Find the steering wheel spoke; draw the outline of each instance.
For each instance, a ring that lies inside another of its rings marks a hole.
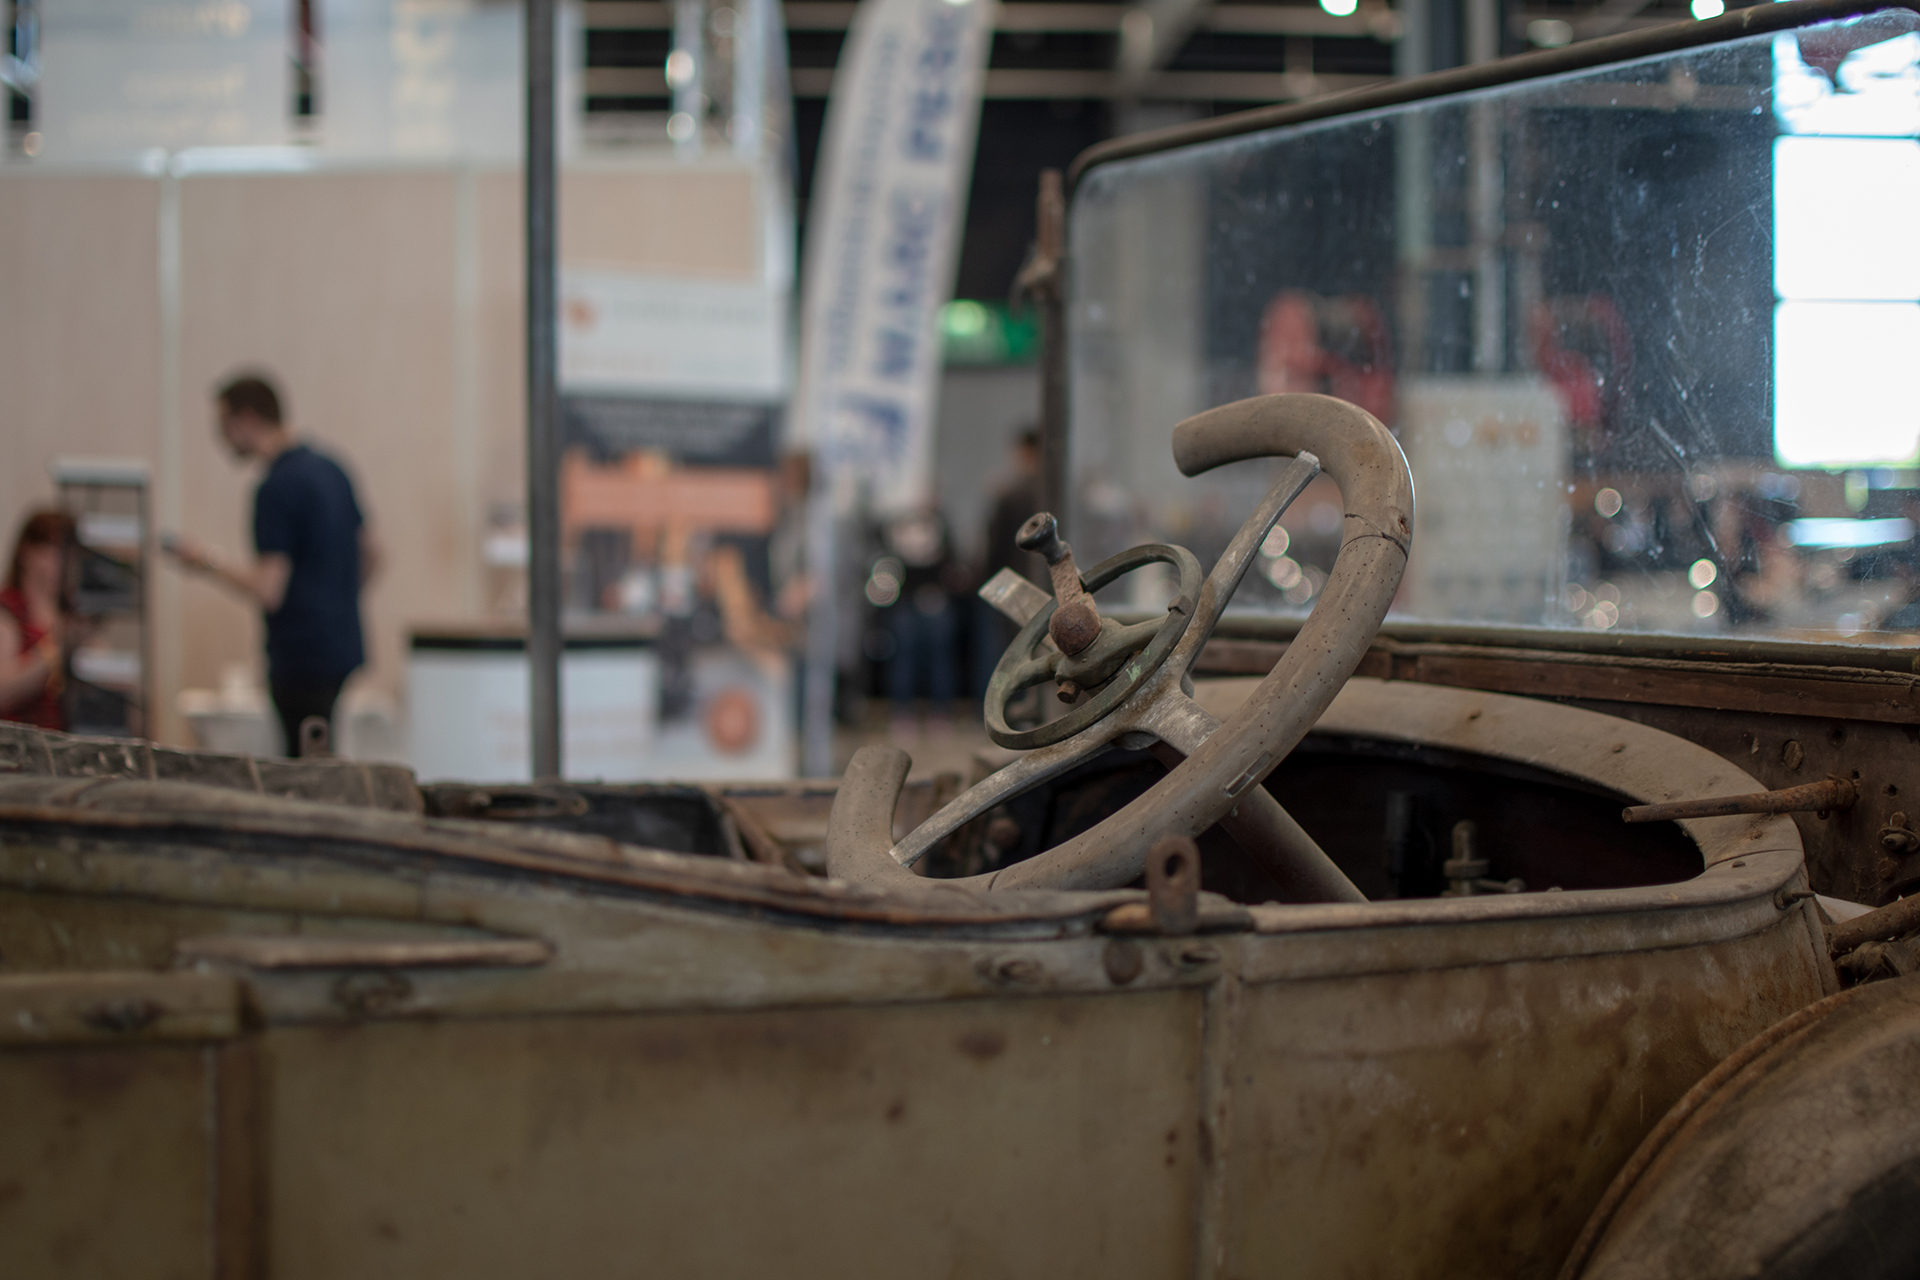
[[[1365,897],[1301,825],[1288,813],[1275,797],[1256,781],[1241,790],[1237,804],[1219,819],[1219,825],[1278,884],[1289,901],[1366,901]],[[1184,694],[1172,690],[1156,702],[1140,725],[1182,758],[1192,755],[1222,726],[1219,720]]]
[[[1037,785],[1103,752],[1124,729],[1110,721],[1101,721],[1076,737],[1031,751],[966,790],[929,817],[890,850],[894,861],[911,868],[931,849],[970,822]]]
[[[1190,668],[1252,564],[1255,555],[1283,514],[1321,471],[1319,458],[1304,450],[1290,460],[1252,515],[1244,522],[1207,577],[1195,605],[1194,625],[1189,628],[1189,639],[1181,647],[1176,659]]]

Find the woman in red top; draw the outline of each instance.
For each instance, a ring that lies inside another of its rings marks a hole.
[[[61,645],[66,628],[66,557],[74,535],[74,521],[66,513],[43,509],[28,516],[16,540],[4,587],[0,589],[0,717],[57,730],[66,727],[60,695],[64,686],[64,658]]]

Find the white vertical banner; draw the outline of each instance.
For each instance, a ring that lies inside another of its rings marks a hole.
[[[877,509],[908,507],[931,495],[931,413],[941,364],[939,312],[952,290],[994,18],[995,0],[861,0],[833,83],[806,247],[799,384],[791,422],[795,442],[812,446],[829,472],[861,478]]]

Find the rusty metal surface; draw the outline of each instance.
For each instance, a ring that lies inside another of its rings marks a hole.
[[[1655,803],[1685,796],[1745,795],[1759,789],[1753,777],[1720,755],[1668,733],[1589,711],[1492,693],[1355,678],[1333,699],[1318,725],[1322,733],[1444,747],[1481,758],[1535,767],[1625,798]],[[1683,829],[1702,851],[1704,866],[1749,852],[1800,849],[1797,827],[1781,814],[1683,819]],[[1214,681],[1197,689],[1196,698],[1216,714],[1231,714],[1258,691],[1253,680]]]
[[[830,861],[867,860],[861,878],[907,883],[901,868],[914,865],[929,848],[995,807],[1097,755],[1122,739],[1160,740],[1180,748],[1187,759],[1121,810],[1036,856],[971,881],[983,889],[1093,889],[1127,884],[1141,875],[1149,845],[1165,834],[1200,835],[1245,803],[1278,804],[1268,795],[1247,795],[1305,735],[1359,662],[1398,585],[1412,532],[1412,477],[1396,442],[1378,421],[1352,404],[1319,394],[1289,393],[1253,397],[1194,416],[1176,426],[1172,441],[1176,465],[1191,476],[1244,459],[1291,457],[1214,565],[1195,598],[1179,597],[1168,606],[1170,616],[1191,606],[1193,618],[1159,667],[1160,631],[1141,660],[1159,668],[1124,686],[1113,683],[1055,725],[1099,710],[1091,722],[976,784],[882,857],[865,845],[829,851]],[[1188,697],[1188,671],[1274,523],[1322,464],[1341,490],[1347,510],[1340,555],[1300,638],[1265,680],[1261,693],[1227,721],[1195,735],[1208,716]],[[1141,547],[1104,563],[1176,553],[1176,548]],[[988,719],[997,743],[1017,746],[992,723],[996,696],[990,689]],[[1022,635],[1039,626],[1037,614]]]
[[[428,1023],[269,1033],[262,1039],[274,1133],[268,1177],[271,1274],[282,1279],[438,1275],[484,1277],[645,1273],[672,1277],[842,1277],[1177,1276],[1191,1265],[1200,993],[1154,992],[1111,997],[637,1018]]]
[[[1698,1073],[1738,1019],[1818,996],[1822,979],[1805,929],[1732,859],[1702,878],[1747,886],[1678,903],[1648,891],[1621,891],[1622,910],[1600,912],[1601,894],[1531,895],[1531,915],[1506,899],[1267,910],[1266,934],[999,941],[868,934],[603,897],[593,889],[444,874],[405,897],[418,916],[546,936],[556,955],[540,969],[369,971],[355,984],[327,972],[263,969],[247,979],[258,1023],[212,1106],[229,1118],[216,1143],[221,1255],[274,1275],[525,1275],[545,1264],[602,1275],[606,1259],[647,1255],[670,1274],[806,1274],[1102,1275],[1312,1274],[1340,1238],[1376,1261],[1435,1258],[1473,1266],[1578,1227],[1585,1181],[1542,1217],[1534,1184],[1495,1167],[1523,1129],[1541,1146],[1581,1149],[1581,1119],[1598,1113],[1607,1144],[1627,1125],[1622,1083],[1597,1113],[1572,1108],[1576,1086]],[[192,863],[134,836],[126,877],[68,881],[63,893],[273,897],[259,875],[223,880],[238,854],[208,848]],[[308,892],[300,930],[327,912],[400,909],[351,877],[394,878],[337,845],[286,856],[284,886]],[[1488,1151],[1465,1155],[1436,1117],[1501,1115]],[[1382,1152],[1408,1142],[1406,1165],[1351,1164],[1347,1154],[1370,1141]],[[1587,900],[1586,916],[1552,912],[1557,899]],[[251,1185],[233,1168],[249,1158],[266,1171]],[[78,841],[63,856],[96,860],[100,848]],[[1674,1049],[1685,1032],[1706,1047],[1698,1057]],[[1298,1115],[1343,1118],[1302,1128]]]
[[[1920,982],[1907,979],[1853,989],[1768,1032],[1685,1100],[1673,1125],[1664,1125],[1623,1173],[1605,1221],[1596,1225],[1591,1257],[1570,1259],[1568,1276],[1650,1280],[1768,1275],[1782,1278],[1909,1274],[1920,1251],[1920,1226],[1912,1212],[1913,1182],[1920,1132]]]
[[[1820,995],[1820,980],[1794,921],[1781,920],[1770,930],[1695,951],[1628,950],[1579,962],[1528,961],[1244,987],[1234,1068],[1226,1262],[1220,1273],[1368,1277],[1550,1277],[1613,1173],[1669,1105],[1711,1066],[1761,1027]]]
[[[605,1274],[609,1260],[645,1257],[664,1274],[1194,1275],[1549,1275],[1618,1164],[1674,1098],[1758,1027],[1832,988],[1825,939],[1803,886],[1795,823],[1782,815],[1690,820],[1703,871],[1679,885],[1250,909],[1198,894],[1192,935],[1145,893],[898,893],[797,876],[775,865],[659,853],[513,824],[423,818],[149,781],[0,778],[0,966],[174,962],[236,967],[251,1022],[200,1058],[195,1239],[218,1275]],[[1622,720],[1495,695],[1361,681],[1327,711],[1330,732],[1429,741],[1490,758],[1524,759],[1629,798],[1753,790],[1753,779],[1711,753]],[[777,820],[833,795],[804,785],[725,795]],[[542,950],[544,964],[486,965],[501,945]],[[59,1186],[83,1201],[95,1185],[63,1164]],[[36,1075],[15,1095],[36,1106],[56,1082]],[[23,1058],[59,1050],[0,1049],[0,1081]],[[135,1180],[153,1213],[184,1209]],[[877,815],[868,838],[885,849],[892,823]]]
[[[76,1047],[0,1051],[0,1270],[11,1280],[71,1280],[75,1277],[111,1277],[115,1280],[178,1280],[209,1275],[211,1182],[207,1138],[209,1067],[213,1049],[175,1044],[116,1049]]]
[[[1625,823],[1643,823],[1742,814],[1781,814],[1812,811],[1820,815],[1851,808],[1857,798],[1857,789],[1849,779],[1834,777],[1819,782],[1745,795],[1675,801],[1628,807],[1621,814]]]
[[[1361,676],[1572,700],[1583,707],[1664,730],[1714,750],[1771,789],[1793,786],[1830,774],[1854,780],[1859,796],[1852,810],[1798,817],[1814,889],[1844,900],[1878,905],[1920,888],[1920,840],[1887,839],[1888,830],[1903,827],[1920,779],[1920,681],[1911,672],[1914,650],[1751,641],[1702,641],[1676,637],[1536,634],[1389,623],[1358,670]],[[1218,675],[1263,675],[1285,647],[1286,627],[1271,620],[1235,616],[1221,623],[1232,638],[1211,642],[1200,668]],[[1465,643],[1475,633],[1486,637],[1480,646]],[[1495,678],[1523,670],[1526,678]],[[1413,638],[1444,634],[1446,641]]]
[[[239,1033],[239,987],[231,977],[208,974],[111,971],[79,973],[0,973],[0,1045],[31,1046],[83,1043],[122,1043],[159,1040],[202,1040],[228,1038]]]
[[[1887,906],[1837,924],[1831,932],[1831,950],[1837,957],[1866,943],[1896,939],[1920,929],[1920,895],[1897,901]]]
[[[186,781],[244,792],[414,813],[423,809],[412,771],[402,766],[322,758],[295,760],[259,759],[175,750],[140,740],[73,736],[11,722],[0,722],[0,778],[10,775]]]
[[[1613,1221],[1623,1201],[1690,1118],[1728,1082],[1771,1048],[1827,1015],[1836,1006],[1854,998],[1852,990],[1833,994],[1806,1006],[1775,1023],[1723,1059],[1670,1108],[1618,1172],[1563,1261],[1560,1280],[1576,1280],[1585,1267],[1600,1236]]]
[[[1150,916],[1156,933],[1167,936],[1184,936],[1196,932],[1199,926],[1200,852],[1192,838],[1176,836],[1158,841],[1148,852],[1145,876]]]
[[[32,887],[37,877],[58,880],[79,870],[74,865],[12,857],[22,831],[36,830],[52,841],[95,835],[187,838],[221,848],[237,858],[265,861],[322,846],[360,850],[360,856],[390,867],[464,866],[472,873],[571,881],[580,891],[631,892],[707,905],[757,909],[836,920],[912,926],[1053,922],[1085,932],[1105,909],[1129,898],[1129,890],[1101,894],[1029,893],[1016,898],[960,892],[915,897],[793,874],[761,864],[684,856],[642,849],[601,838],[490,823],[437,819],[320,804],[266,800],[185,784],[0,777],[0,882]],[[374,878],[412,897],[405,880]]]

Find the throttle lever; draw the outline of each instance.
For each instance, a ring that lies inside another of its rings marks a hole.
[[[1043,555],[1048,564],[1056,605],[1048,626],[1048,634],[1062,654],[1071,657],[1085,650],[1100,635],[1100,619],[1092,597],[1083,589],[1070,545],[1059,537],[1057,518],[1049,512],[1040,512],[1028,519],[1018,531],[1015,541],[1018,548]]]

